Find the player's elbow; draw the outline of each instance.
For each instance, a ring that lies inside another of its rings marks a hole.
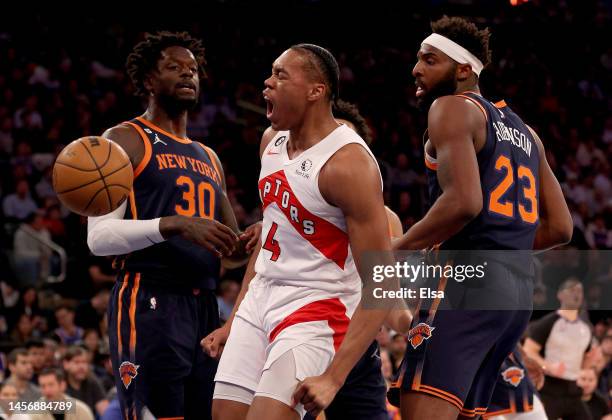
[[[572,218],[568,214],[568,217],[565,217],[553,226],[554,236],[558,245],[564,245],[570,242],[572,238],[573,232],[573,222]]]
[[[104,245],[103,232],[103,230],[99,225],[88,231],[87,239],[87,243],[90,250],[93,255],[99,256],[103,256],[112,255]]]
[[[470,194],[466,196],[462,197],[458,197],[456,201],[457,204],[456,209],[457,217],[461,219],[464,223],[468,223],[479,215],[482,210],[483,206],[482,194],[478,193],[479,194]]]

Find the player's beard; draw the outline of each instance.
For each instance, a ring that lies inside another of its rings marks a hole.
[[[454,65],[453,68],[435,85],[426,91],[425,95],[417,98],[417,106],[424,111],[428,111],[431,105],[437,98],[455,94],[458,84],[455,76],[456,70]]]
[[[160,93],[157,98],[159,103],[169,116],[177,116],[181,114],[186,111],[190,111],[195,108],[198,102],[197,96],[193,99],[179,98],[173,95],[164,93]]]

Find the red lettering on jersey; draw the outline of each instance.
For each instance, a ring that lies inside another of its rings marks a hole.
[[[328,221],[308,211],[297,198],[286,178],[284,171],[280,170],[260,180],[258,185],[263,203],[263,210],[272,203],[276,203],[289,222],[303,238],[310,243],[326,257],[334,262],[343,270],[348,254],[349,245],[347,233]],[[312,221],[314,226],[306,230],[301,221],[305,220]],[[297,208],[298,218],[291,214],[291,207]],[[271,188],[272,184],[276,188]]]

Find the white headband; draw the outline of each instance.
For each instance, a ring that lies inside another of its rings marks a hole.
[[[433,33],[424,40],[423,40],[422,44],[427,44],[438,49],[460,64],[470,64],[473,72],[478,76],[479,76],[484,66],[481,61],[466,49],[455,42],[439,34]]]

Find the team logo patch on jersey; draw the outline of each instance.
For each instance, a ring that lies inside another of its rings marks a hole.
[[[121,363],[119,369],[120,377],[126,389],[127,389],[137,375],[139,366],[127,361]]]
[[[435,327],[431,327],[425,323],[420,323],[410,330],[408,334],[408,340],[414,349],[421,345],[423,341],[429,339],[432,335],[432,333]]]
[[[311,169],[312,165],[312,161],[310,159],[306,159],[301,163],[301,167],[302,171],[306,171],[305,172]]]
[[[281,136],[275,141],[274,146],[278,147],[279,146],[286,140],[286,136]]]
[[[150,302],[150,309],[151,309],[155,310],[157,306],[156,298],[155,297],[151,297]]]
[[[502,376],[503,380],[515,387],[517,387],[525,376],[524,370],[520,368],[514,367],[510,367],[502,372]]]

